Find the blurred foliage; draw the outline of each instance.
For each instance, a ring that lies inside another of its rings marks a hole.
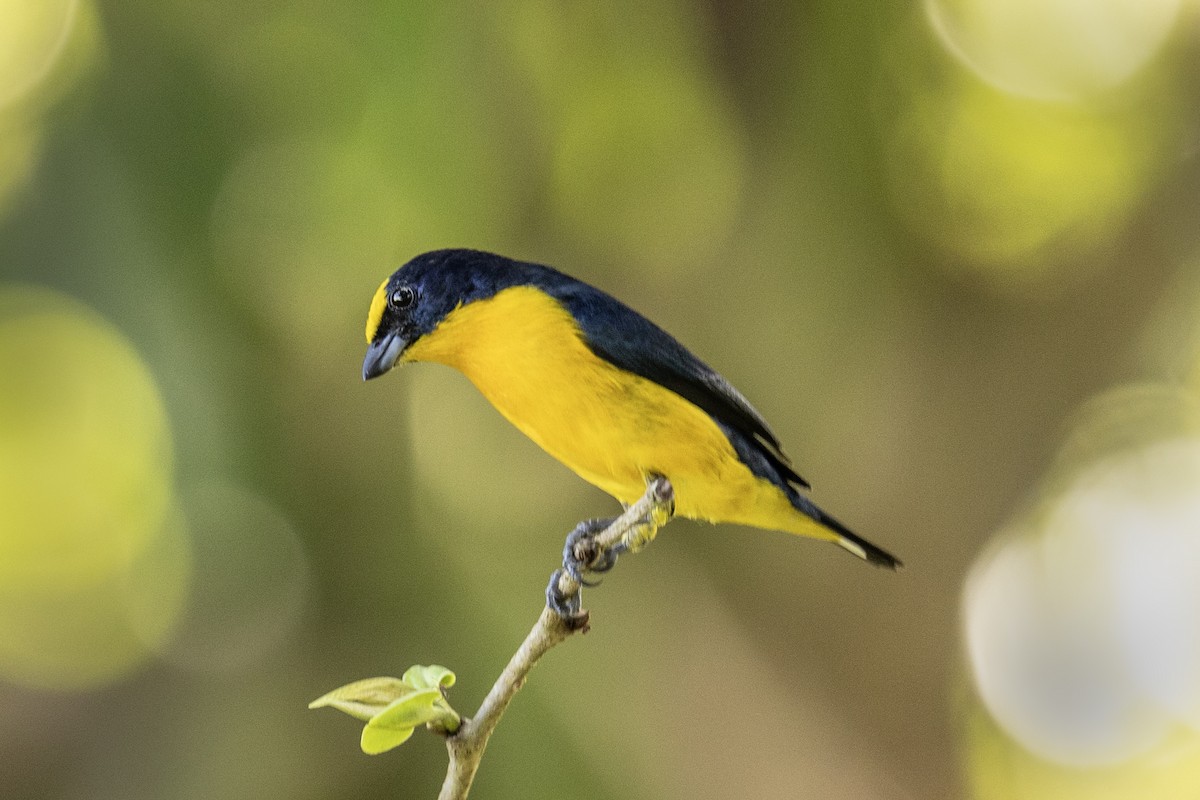
[[[446,765],[440,741],[420,736],[387,759],[347,759],[343,740],[302,707],[323,686],[417,661],[455,663],[462,708],[474,707],[535,618],[565,531],[615,507],[507,426],[457,374],[421,365],[367,386],[358,381],[362,325],[373,288],[400,262],[427,248],[468,245],[553,264],[608,290],[659,321],[744,390],[774,426],[825,507],[905,559],[906,573],[884,576],[830,549],[782,536],[677,522],[589,598],[593,633],[552,653],[505,718],[475,791],[487,797],[1139,797],[1195,795],[1200,599],[1196,596],[1200,267],[1196,3],[1185,0],[913,0],[904,3],[442,2],[0,0],[0,764],[0,798],[394,797],[399,785],[432,795]],[[755,691],[717,691],[732,673]]]

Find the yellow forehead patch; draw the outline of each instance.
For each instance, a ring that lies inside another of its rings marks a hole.
[[[372,342],[380,324],[382,316],[387,304],[387,288],[389,279],[385,279],[380,285],[371,302],[365,330],[367,343]]]

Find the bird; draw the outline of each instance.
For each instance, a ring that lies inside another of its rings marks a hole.
[[[415,256],[382,282],[371,300],[365,331],[368,346],[363,364],[363,380],[376,378],[405,362],[435,362],[460,370],[510,423],[580,477],[627,505],[639,499],[652,477],[666,477],[674,489],[675,515],[697,520],[781,531],[833,543],[875,566],[897,569],[901,560],[858,535],[815,504],[804,492],[811,487],[795,470],[765,419],[733,385],[655,323],[605,292],[553,268],[471,249],[442,249]]]

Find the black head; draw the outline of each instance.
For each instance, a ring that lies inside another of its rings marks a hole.
[[[367,380],[383,374],[395,366],[404,352],[414,341],[434,330],[449,313],[461,305],[491,296],[501,289],[522,283],[522,274],[527,266],[500,256],[479,251],[458,249],[433,251],[417,256],[401,267],[379,287],[372,301],[366,326],[368,348],[363,366],[363,379]]]

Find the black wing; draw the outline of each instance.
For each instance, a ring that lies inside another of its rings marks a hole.
[[[664,386],[702,409],[717,421],[741,433],[757,447],[784,480],[808,488],[809,484],[795,471],[767,423],[743,395],[718,373],[695,356],[669,334],[634,310],[594,287],[569,279],[545,288],[565,305],[578,321],[589,346],[597,355],[615,365]]]

